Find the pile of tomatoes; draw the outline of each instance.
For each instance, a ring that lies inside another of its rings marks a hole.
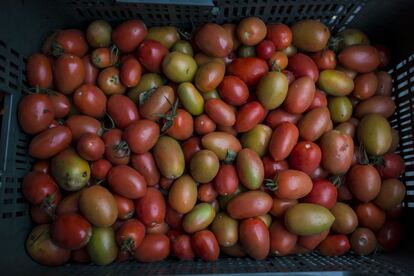
[[[204,24],[189,34],[172,27],[148,27],[140,20],[125,21],[114,28],[102,19],[92,22],[85,31],[70,29],[56,31],[46,39],[40,51],[27,59],[27,82],[30,88],[19,104],[18,117],[21,128],[32,137],[27,154],[37,160],[23,181],[22,192],[31,205],[31,216],[36,226],[27,237],[27,253],[36,261],[45,265],[60,265],[68,261],[104,265],[133,258],[141,262],[161,261],[171,255],[185,261],[198,257],[206,261],[216,261],[221,253],[236,257],[249,256],[255,259],[316,251],[325,256],[343,255],[350,250],[363,256],[380,248],[392,251],[401,240],[400,215],[406,187],[398,179],[404,171],[404,160],[394,152],[398,145],[398,132],[391,128],[387,119],[395,112],[395,104],[391,98],[392,80],[387,72],[381,71],[389,62],[388,49],[380,45],[372,46],[366,35],[357,29],[347,29],[332,37],[328,27],[316,20],[304,20],[289,26],[279,23],[267,25],[258,17],[248,17],[235,24]]]

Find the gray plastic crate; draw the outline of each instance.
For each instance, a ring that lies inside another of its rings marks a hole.
[[[413,99],[414,65],[414,39],[410,31],[414,25],[411,17],[414,11],[414,2],[407,0],[379,1],[337,0],[196,0],[157,1],[61,0],[24,1],[2,0],[0,7],[0,90],[6,93],[5,102],[5,113],[0,123],[0,235],[1,247],[0,266],[2,275],[88,275],[92,274],[121,275],[192,274],[236,274],[253,273],[259,275],[279,273],[309,274],[376,274],[387,275],[414,274],[414,254],[413,245],[414,171],[413,123],[414,113]],[[394,52],[391,69],[394,80],[394,94],[398,109],[392,120],[393,127],[399,130],[401,138],[400,151],[407,164],[407,170],[403,178],[407,188],[404,210],[405,215],[404,226],[406,237],[401,250],[394,253],[365,257],[360,257],[350,254],[339,257],[322,257],[315,253],[310,254],[266,259],[262,261],[255,261],[249,258],[232,258],[222,257],[219,261],[207,263],[199,260],[185,262],[172,259],[157,263],[145,264],[130,262],[101,267],[92,265],[69,264],[61,267],[49,268],[34,263],[25,252],[24,245],[25,239],[32,226],[28,206],[21,193],[22,178],[30,169],[31,160],[27,154],[28,137],[19,128],[16,116],[18,102],[25,87],[25,57],[38,50],[43,40],[52,30],[71,27],[85,27],[88,22],[94,19],[102,18],[114,23],[131,18],[141,18],[148,26],[161,25],[175,25],[189,30],[205,22],[236,22],[245,16],[260,16],[264,21],[291,23],[301,19],[310,18],[320,19],[335,32],[346,26],[355,26],[367,32],[372,39],[389,45]]]

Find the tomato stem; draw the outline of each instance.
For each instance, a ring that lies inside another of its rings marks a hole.
[[[232,150],[227,149],[227,154],[224,160],[222,161],[226,164],[232,164],[234,161],[237,155],[237,153]]]
[[[272,179],[264,179],[263,183],[266,188],[272,191],[276,191],[278,188],[278,186],[276,182]]]
[[[155,93],[156,89],[157,88],[151,88],[147,90],[146,90],[141,93],[140,92],[139,99],[139,105],[142,105]]]

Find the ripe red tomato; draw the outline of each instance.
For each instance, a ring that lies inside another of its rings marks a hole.
[[[236,116],[235,111],[232,106],[229,105],[220,99],[211,99],[206,102],[205,107],[205,111],[210,118],[216,123],[223,126],[232,126],[235,124],[236,120]]]
[[[348,237],[345,235],[329,235],[326,239],[321,242],[318,247],[319,253],[323,255],[324,256],[339,256],[344,254],[349,251],[351,246],[350,245]]]
[[[169,52],[167,48],[161,43],[157,41],[149,39],[151,40],[144,40],[139,46],[137,50],[137,57],[140,62],[148,71],[156,73],[162,73],[162,62],[164,58]]]
[[[77,150],[80,156],[86,160],[89,161],[95,161],[99,159],[104,155],[105,151],[105,145],[103,141],[100,136],[97,135],[92,133],[86,133],[81,136],[77,143]]]
[[[116,126],[122,129],[126,128],[130,124],[139,120],[139,116],[138,111],[136,106],[132,100],[126,96],[122,95],[112,95],[107,102],[107,111],[115,123]]]
[[[55,114],[53,106],[51,101],[49,97],[43,94],[30,94],[22,98],[19,105],[18,113],[18,117],[19,123],[24,132],[31,134],[35,134],[47,129],[49,124],[53,121]]]
[[[101,118],[105,114],[107,101],[105,94],[97,86],[90,84],[84,84],[75,91],[73,95],[73,102],[77,110],[83,114],[97,118]]]
[[[286,48],[290,45],[291,45],[292,39],[292,33],[290,29],[287,25],[281,23],[277,23],[275,24],[269,24],[267,27],[267,35],[266,39],[272,41],[274,45],[276,50],[282,50]]]
[[[240,108],[234,125],[234,129],[239,133],[248,131],[258,124],[263,121],[267,113],[266,109],[257,101],[251,101]]]
[[[202,202],[211,202],[215,200],[217,196],[217,193],[212,183],[204,183],[198,186],[198,200]]]
[[[279,161],[275,161],[272,157],[268,156],[264,156],[262,159],[263,164],[264,166],[265,178],[268,179],[273,179],[277,173],[277,172],[289,169],[289,165],[287,161],[283,160]]]
[[[50,170],[50,161],[48,160],[38,160],[33,164],[32,169],[32,171],[42,172],[46,174],[49,174]]]
[[[127,251],[134,254],[135,249],[141,244],[144,238],[145,234],[145,228],[143,224],[139,221],[135,219],[130,219],[121,225],[116,234],[116,239],[117,243],[122,251]]]
[[[318,145],[312,142],[305,141],[301,141],[295,145],[293,149],[290,154],[289,160],[289,164],[292,169],[300,170],[304,172],[309,175],[313,173],[320,164],[322,157],[321,150]]]
[[[261,219],[257,218],[249,218],[242,221],[239,226],[239,239],[241,244],[248,255],[257,260],[261,260],[266,258],[269,253],[270,247],[270,236],[269,231],[267,227]]]
[[[289,122],[283,122],[276,127],[272,135],[269,145],[269,151],[271,155],[275,161],[279,161],[283,160],[288,157],[291,152],[295,146],[298,140],[299,136],[299,131],[297,127],[293,124]]]
[[[167,130],[166,134],[178,140],[184,140],[189,138],[193,135],[194,124],[192,115],[184,109],[179,108],[176,110],[176,114],[173,119],[172,126]]]
[[[390,58],[390,51],[386,46],[379,44],[377,44],[373,46],[377,49],[380,61],[380,63],[378,67],[385,67],[389,64]]]
[[[214,121],[209,117],[205,114],[203,114],[195,118],[194,123],[194,129],[197,134],[202,136],[211,132],[215,131],[216,127],[216,125]]]
[[[157,142],[158,138],[160,134],[160,129],[158,124],[149,120],[143,119],[133,122],[131,122],[123,132],[123,139],[127,142],[130,149],[133,153],[141,154],[149,151]]]
[[[192,158],[195,153],[201,150],[201,143],[200,138],[196,137],[191,137],[182,144],[181,147],[183,151],[186,164],[188,164]]]
[[[214,182],[214,187],[218,194],[223,196],[227,195],[232,194],[236,191],[239,184],[239,180],[238,178],[237,171],[234,165],[228,164],[222,164],[220,167],[218,172],[215,177]]]
[[[378,242],[385,251],[391,251],[395,249],[400,243],[402,238],[402,226],[400,222],[395,220],[387,220],[383,225],[376,233],[376,237]]]
[[[270,40],[262,40],[256,47],[256,55],[260,58],[264,59],[265,60],[269,59],[276,48],[274,43]]]
[[[121,165],[121,164],[125,165],[129,163],[130,159],[130,150],[127,143],[124,141],[122,141],[122,131],[118,129],[111,129],[103,134],[102,138],[105,144],[105,158],[113,164],[116,165]]]
[[[208,230],[201,230],[203,231],[196,232],[191,238],[191,244],[194,251],[202,260],[207,261],[214,261],[218,259],[220,250],[219,247],[218,243],[216,238],[212,232]]]
[[[145,152],[147,153],[139,154],[133,154],[131,157],[131,166],[136,170],[145,178],[148,187],[149,186],[154,186],[158,184],[160,179],[160,173],[157,166],[156,165],[154,158],[151,152]]]
[[[296,234],[293,234],[288,231],[285,226],[283,220],[275,220],[272,224],[270,228],[270,254],[278,256],[284,256],[292,253],[295,248],[298,237]]]
[[[142,197],[147,194],[147,187],[146,182],[143,176],[138,172],[132,168],[128,166],[124,165],[119,165],[114,167],[109,171],[107,179],[109,185],[113,191],[121,195],[130,199],[137,199]]]
[[[53,107],[54,112],[55,116],[54,117],[58,119],[61,118],[66,117],[70,111],[71,107],[71,103],[70,103],[68,98],[63,94],[55,91],[49,91],[48,95]]]
[[[355,209],[355,213],[357,214],[359,226],[366,227],[374,231],[376,231],[380,229],[384,224],[386,219],[386,215],[385,212],[375,205],[373,203],[369,202],[370,203],[362,203],[356,206]]]
[[[335,52],[331,50],[327,49],[311,54],[310,56],[317,66],[320,71],[330,69],[335,69],[337,64]]]
[[[55,220],[51,225],[50,232],[51,237],[54,243],[62,248],[74,250],[79,249],[83,247],[87,244],[89,240],[92,235],[92,227],[90,223],[84,218],[81,215],[73,213],[69,213],[58,216]]]
[[[184,214],[182,214],[176,211],[168,205],[166,210],[166,214],[165,221],[173,228],[178,229],[182,229],[182,222]]]
[[[141,78],[142,71],[141,64],[134,58],[130,58],[122,63],[121,62],[120,75],[120,79],[123,85],[127,87],[132,87],[137,86]]]
[[[44,204],[49,207],[56,207],[55,202],[60,196],[59,188],[58,187],[50,175],[40,172],[35,171],[29,173],[24,177],[22,185],[22,190],[23,194],[27,200],[31,203],[35,205]]]
[[[74,114],[75,115],[71,115],[65,122],[65,125],[69,128],[71,133],[73,137],[73,141],[75,141],[79,140],[81,136],[87,133],[91,133],[99,135],[99,136],[102,135],[103,129],[100,121],[92,117],[84,115],[80,115]]]
[[[307,111],[311,110],[315,108],[322,107],[326,107],[328,103],[327,100],[326,94],[322,91],[316,88],[313,100],[311,104],[308,108]]]
[[[158,189],[152,187],[148,187],[146,194],[142,197],[135,201],[136,212],[137,216],[143,224],[149,227],[154,226],[163,222],[165,218],[166,214],[166,205],[164,197]]]
[[[306,76],[310,77],[315,83],[318,79],[319,77],[319,71],[314,61],[308,56],[302,53],[298,53],[289,58],[287,69],[288,67],[288,70],[292,71],[296,78]]]
[[[172,253],[176,256],[181,260],[191,260],[193,259],[195,255],[192,248],[191,243],[191,237],[188,235],[180,235],[173,241],[172,242]]]
[[[310,177],[306,174],[300,171],[294,170],[288,169],[290,170],[285,170],[277,173],[275,179],[277,182],[277,188],[275,192],[275,195],[282,199],[298,199],[303,197],[310,193],[313,185]]]
[[[134,203],[132,200],[122,196],[115,194],[113,194],[114,199],[115,199],[118,211],[118,219],[123,220],[130,219],[134,215],[135,207]]]
[[[67,95],[72,94],[74,90],[78,88],[84,81],[85,75],[85,69],[83,61],[78,57],[74,55],[64,54],[58,58],[55,62],[54,67],[54,82],[57,89],[60,92]]]
[[[249,95],[249,90],[246,84],[239,78],[235,76],[225,76],[223,80],[218,87],[218,90],[223,101],[229,104],[234,106],[238,106],[246,103],[248,99]]]
[[[26,64],[26,68],[27,74],[26,73],[28,83],[31,87],[48,88],[52,85],[53,78],[52,69],[52,65],[48,57],[40,53],[36,53],[31,55],[28,59]]]
[[[52,222],[52,219],[51,214],[48,214],[47,210],[40,205],[31,205],[30,208],[30,214],[32,221],[36,224],[48,224]]]
[[[147,34],[147,29],[145,25],[142,21],[137,19],[132,20],[124,21],[115,28],[112,32],[112,40],[119,49],[123,52],[132,52],[144,39]]]
[[[237,58],[227,67],[227,71],[229,75],[233,75],[238,77],[248,86],[255,86],[260,79],[268,72],[268,67],[267,62],[263,60],[258,58],[250,57],[245,58]]]
[[[98,76],[97,83],[97,84],[102,91],[107,95],[122,94],[125,92],[126,88],[123,84],[120,79],[120,71],[118,68],[111,66],[113,67],[108,67],[101,71],[100,72]]]
[[[99,68],[103,69],[108,67],[113,66],[118,62],[118,55],[116,54],[115,53],[113,49],[104,47],[106,48],[98,48],[94,50],[91,54],[91,60],[93,64],[94,65]]]
[[[306,196],[302,199],[302,202],[318,204],[327,208],[330,209],[336,204],[337,198],[337,188],[329,181],[325,179],[321,179],[319,180],[313,181],[313,186],[311,192]]]
[[[384,153],[382,164],[380,164],[377,168],[380,174],[383,179],[395,178],[399,178],[401,175],[405,170],[405,165],[404,161],[401,156],[395,153],[386,153],[385,155]]]
[[[274,129],[280,124],[284,122],[289,122],[293,124],[297,124],[297,123],[300,119],[302,116],[299,114],[292,114],[286,111],[282,108],[277,108],[269,113],[266,118],[265,121],[266,125],[267,125],[273,129]]]
[[[67,148],[70,144],[72,140],[72,135],[71,130],[67,127],[58,125],[52,128],[47,129],[36,135],[30,142],[28,151],[29,155],[35,158],[40,159],[46,159],[50,158],[55,155]]]
[[[288,208],[297,204],[298,202],[295,198],[294,200],[286,199],[281,199],[276,196],[273,199],[273,203],[272,208],[270,211],[271,214],[276,217],[282,217]]]
[[[84,83],[87,84],[96,84],[96,82],[98,75],[99,71],[98,68],[95,67],[91,61],[91,56],[89,55],[82,57],[83,64],[85,69],[85,74]]]
[[[143,262],[153,262],[160,261],[164,259],[169,255],[170,251],[170,242],[167,236],[162,234],[147,234],[144,238],[139,247],[135,251],[135,257],[138,261]]]
[[[71,251],[71,260],[72,260],[77,263],[80,263],[87,264],[91,262],[90,256],[88,254],[85,247],[82,248],[77,250],[75,250]]]
[[[282,72],[287,75],[288,81],[289,86],[295,79],[294,75],[290,71],[284,70],[287,67],[288,63],[288,58],[284,52],[280,51],[276,51],[271,54],[268,60],[268,64],[271,71],[274,71],[283,70]]]
[[[81,58],[88,52],[88,44],[86,40],[85,35],[82,31],[75,29],[69,29],[63,30],[57,32],[53,43],[52,44],[52,55],[59,56],[63,54],[72,54],[77,56]]]
[[[324,240],[325,240],[329,233],[329,229],[325,231],[318,234],[311,235],[305,236],[299,236],[298,241],[298,245],[299,245],[309,250],[313,250]]]

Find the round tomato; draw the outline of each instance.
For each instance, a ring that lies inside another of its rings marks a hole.
[[[92,62],[96,67],[101,69],[113,66],[118,62],[118,56],[115,52],[113,48],[108,48],[104,47],[106,48],[98,48],[94,50],[91,54],[91,60]]]
[[[264,120],[265,117],[267,112],[266,111],[264,107],[257,101],[253,101],[244,105],[240,108],[234,125],[234,129],[238,132],[246,132],[250,130],[255,126]]]
[[[52,102],[48,96],[41,94],[30,94],[22,98],[19,105],[18,113],[18,117],[19,123],[24,132],[31,134],[35,134],[40,132],[48,128],[48,126],[53,120],[55,116],[54,108]]]
[[[123,131],[123,139],[127,142],[130,149],[133,153],[141,154],[149,151],[157,142],[160,132],[159,126],[154,122],[149,120],[143,119],[129,124],[127,128]]]
[[[319,253],[324,256],[339,256],[344,254],[349,251],[351,247],[348,237],[345,235],[329,235],[326,239],[321,242],[318,247]]]
[[[144,238],[145,234],[145,228],[143,224],[139,221],[135,219],[130,219],[121,225],[116,234],[116,239],[121,251],[127,251],[134,254],[135,249],[141,244]]]
[[[161,73],[162,69],[162,62],[164,58],[169,52],[165,46],[159,42],[154,40],[144,40],[140,45],[137,50],[137,56],[140,62],[148,71],[156,73]]]
[[[118,25],[112,32],[112,40],[116,45],[122,52],[132,52],[144,39],[147,34],[147,29],[144,23],[140,20],[136,19],[125,21]]]
[[[216,123],[207,115],[205,114],[203,114],[195,118],[194,123],[194,128],[195,132],[199,135],[204,135],[209,133],[215,131],[216,127]]]
[[[112,166],[112,165],[108,160],[104,159],[100,159],[96,161],[95,161],[90,164],[91,176],[96,179],[99,180],[105,179],[108,173]]]
[[[27,73],[26,72],[27,80],[28,84],[33,87],[45,88],[49,88],[52,84],[53,78],[52,69],[52,65],[48,57],[44,55],[39,53],[35,53],[30,56],[27,61],[26,65],[26,69]]]
[[[243,45],[253,46],[257,44],[265,38],[267,32],[265,23],[261,19],[257,17],[248,17],[241,20],[238,25],[236,31],[239,40]]]
[[[172,125],[168,129],[166,133],[168,135],[178,140],[184,140],[189,138],[193,134],[193,130],[194,126],[193,118],[190,113],[183,109],[178,109],[177,108],[176,113],[172,121]],[[168,121],[164,124],[169,124]]]
[[[288,64],[288,58],[284,52],[280,51],[276,51],[271,54],[268,60],[268,64],[270,68],[270,70],[275,71],[282,70],[286,68]],[[293,72],[291,76],[289,76],[287,73],[288,81],[289,85],[294,79],[294,77]],[[290,78],[289,77],[293,77],[293,80]],[[282,72],[285,73],[285,70]],[[286,71],[289,72],[290,74],[290,71]]]
[[[352,234],[350,238],[351,247],[354,252],[359,255],[368,255],[372,253],[376,249],[377,245],[377,241],[374,233],[369,229],[360,227],[355,230]]]
[[[191,237],[188,235],[179,235],[172,243],[172,247],[171,249],[173,254],[181,260],[192,260],[194,257],[194,252],[192,248],[191,241]]]
[[[97,83],[100,89],[108,96],[116,94],[122,94],[125,92],[126,88],[121,82],[120,75],[120,71],[118,68],[114,67],[108,67],[101,71],[98,76]]]
[[[134,58],[128,58],[128,59],[121,63],[120,74],[120,79],[122,84],[127,87],[132,87],[137,86],[141,78],[142,71],[141,64]]]
[[[321,179],[319,180],[313,181],[313,186],[311,191],[307,196],[302,199],[303,202],[310,203],[318,204],[330,209],[336,204],[337,198],[337,188],[329,181],[325,179]]]
[[[58,91],[64,94],[69,95],[76,89],[84,82],[85,74],[85,69],[83,61],[77,56],[68,54],[64,54],[58,58],[55,62],[54,67],[54,82],[56,87]]]
[[[131,167],[124,165],[119,165],[114,167],[109,171],[107,179],[108,183],[112,190],[121,195],[130,199],[137,199],[142,197],[146,195],[147,191],[146,181],[142,175]]]
[[[71,213],[58,216],[56,220],[51,224],[50,233],[52,240],[59,246],[63,248],[74,250],[81,248],[87,244],[92,234],[92,227],[90,223],[84,218],[78,214],[69,214]]]
[[[134,214],[135,208],[134,203],[132,200],[122,196],[115,194],[113,196],[116,202],[117,207],[118,211],[118,219],[122,220],[131,219]]]
[[[60,195],[59,188],[51,177],[47,174],[40,172],[34,171],[29,173],[24,177],[22,185],[22,192],[26,199],[31,203],[35,205],[45,204],[45,206],[54,208],[56,200],[60,199]]]
[[[258,57],[263,59],[266,60],[270,58],[275,50],[276,49],[274,44],[272,41],[268,40],[262,40],[256,47],[256,52]]]
[[[290,154],[289,160],[289,164],[292,169],[300,170],[304,172],[309,175],[313,173],[320,164],[322,158],[322,154],[320,149],[318,145],[312,142],[305,141],[301,141],[295,145]]]
[[[287,25],[281,23],[277,23],[275,24],[269,24],[267,27],[267,39],[273,42],[274,45],[276,50],[282,50],[286,48],[291,45],[292,39],[292,33],[290,29]]]
[[[111,129],[103,134],[102,138],[105,144],[105,158],[113,164],[115,165],[128,164],[130,159],[130,150],[127,143],[124,141],[122,141],[122,131],[118,129]]]
[[[160,234],[147,234],[142,241],[139,247],[135,251],[135,257],[138,261],[143,262],[153,262],[160,261],[164,259],[169,255],[170,251],[170,242],[167,236]]]
[[[239,180],[235,166],[230,164],[222,164],[220,167],[218,172],[214,180],[214,187],[218,194],[224,196],[231,194],[232,194],[236,191],[239,184]]]
[[[126,128],[130,124],[139,120],[139,116],[137,107],[131,99],[126,96],[122,95],[113,95],[108,99],[107,106],[107,111],[109,115],[113,120],[116,126],[122,129]]]
[[[246,103],[249,96],[249,90],[246,84],[239,78],[235,76],[225,76],[223,80],[219,85],[218,90],[223,101],[231,105],[238,106]]]
[[[146,194],[142,197],[135,201],[136,213],[138,217],[147,227],[151,227],[161,223],[164,221],[166,213],[166,205],[164,197],[158,189],[152,187],[148,187]]]
[[[214,261],[218,259],[220,250],[219,247],[218,243],[216,238],[212,232],[208,230],[201,230],[203,231],[196,232],[191,238],[191,244],[194,251],[199,257],[205,261]]]
[[[95,161],[99,159],[104,155],[105,149],[105,145],[103,141],[100,136],[97,135],[92,133],[87,133],[83,135],[82,135],[78,141],[77,144],[77,150],[80,156],[86,160],[89,161]]]

